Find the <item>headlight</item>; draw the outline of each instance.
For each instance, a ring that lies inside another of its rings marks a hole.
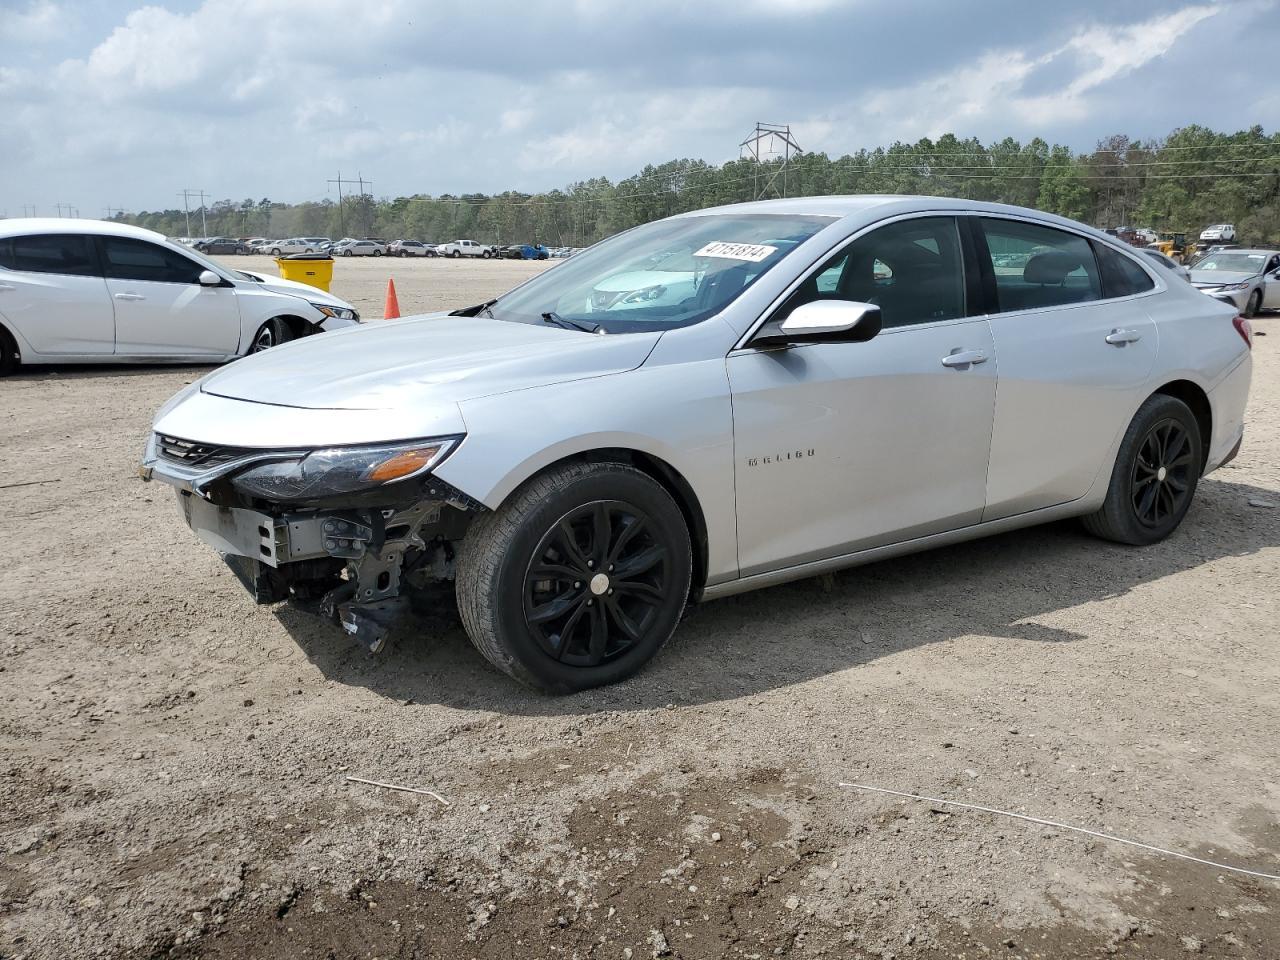
[[[1246,281],[1235,283],[1225,284],[1219,289],[1226,291],[1242,290],[1247,288],[1251,285],[1251,281]]]
[[[340,447],[316,450],[300,457],[265,463],[251,467],[232,478],[231,483],[240,492],[258,498],[281,501],[311,500],[349,493],[361,492],[424,474],[437,465],[454,449],[461,438],[452,437],[364,447]]]
[[[341,307],[323,303],[311,302],[312,306],[327,317],[336,318],[355,322],[359,322],[359,315],[357,311],[351,308]]]

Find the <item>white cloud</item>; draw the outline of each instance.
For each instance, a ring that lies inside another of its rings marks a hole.
[[[44,43],[56,37],[61,23],[66,14],[54,0],[33,0],[25,8],[0,6],[0,36],[10,48],[23,45]]]

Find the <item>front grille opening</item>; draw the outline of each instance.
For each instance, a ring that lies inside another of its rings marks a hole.
[[[250,449],[246,448],[205,444],[165,435],[157,434],[157,450],[162,459],[191,466],[211,467],[226,463],[250,453]]]

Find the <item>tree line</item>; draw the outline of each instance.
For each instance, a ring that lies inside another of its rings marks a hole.
[[[1267,135],[1260,126],[1234,133],[1221,133],[1193,124],[1155,141],[1116,135],[1100,140],[1094,150],[1082,154],[1037,138],[1024,144],[1010,137],[990,144],[949,135],[834,157],[820,152],[800,154],[787,164],[740,159],[719,165],[684,158],[650,166],[616,183],[602,177],[541,193],[451,194],[376,198],[367,194],[345,197],[340,205],[331,200],[285,204],[268,199],[220,200],[204,210],[208,236],[301,236],[414,238],[436,243],[463,237],[491,243],[535,242],[580,247],[641,223],[690,210],[766,197],[870,193],[933,195],[1009,203],[1048,211],[1103,227],[1133,226],[1197,235],[1208,223],[1235,222],[1240,236],[1256,243],[1280,243],[1280,134]],[[185,211],[170,209],[114,217],[173,236],[188,235]],[[200,231],[198,213],[192,212],[191,230]]]

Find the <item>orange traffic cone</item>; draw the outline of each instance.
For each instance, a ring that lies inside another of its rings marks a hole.
[[[400,318],[400,310],[394,280],[389,278],[384,309],[384,320],[395,319]]]

